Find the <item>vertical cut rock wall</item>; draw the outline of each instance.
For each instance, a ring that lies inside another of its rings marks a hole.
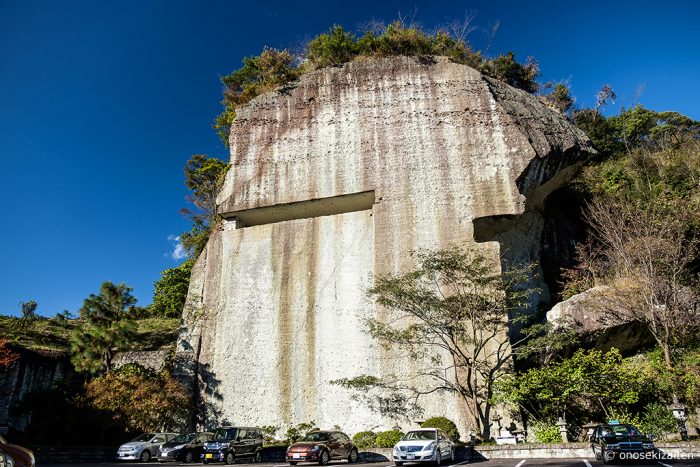
[[[386,313],[366,298],[374,276],[411,270],[410,250],[443,248],[455,244],[475,244],[496,259],[538,260],[542,221],[538,211],[547,194],[566,180],[591,151],[588,141],[558,113],[544,106],[534,97],[487,78],[471,68],[440,58],[396,58],[359,61],[306,74],[297,83],[260,96],[238,111],[231,130],[232,166],[218,200],[220,213],[227,219],[213,235],[194,268],[178,348],[181,373],[202,375],[204,386],[197,396],[207,408],[205,425],[224,421],[260,425],[285,425],[313,421],[322,428],[338,425],[348,432],[406,425],[406,421],[382,418],[351,399],[351,393],[329,381],[361,374],[409,374],[422,366],[379,348],[362,330],[362,318]],[[292,211],[295,203],[361,193],[373,192],[374,202],[358,211],[315,217],[311,206],[302,218],[245,227],[243,212],[260,214],[260,220],[271,206]],[[435,393],[422,399],[425,416],[446,415],[466,430],[466,411],[453,395]]]

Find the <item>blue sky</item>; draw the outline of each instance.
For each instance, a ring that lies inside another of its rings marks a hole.
[[[575,2],[421,1],[294,2],[290,1],[62,1],[0,0],[0,184],[2,188],[0,241],[5,252],[0,273],[0,314],[18,314],[20,301],[37,300],[39,313],[49,316],[64,310],[77,311],[85,297],[96,292],[103,281],[124,282],[133,287],[141,305],[150,304],[153,284],[163,269],[175,266],[173,237],[189,227],[177,211],[186,205],[182,168],[192,153],[229,158],[210,125],[220,108],[221,88],[218,77],[237,68],[244,56],[257,54],[265,45],[280,48],[298,46],[336,22],[354,30],[369,20],[390,21],[402,13],[429,28],[463,18],[466,11],[477,10],[475,24],[485,29],[498,22],[499,28],[488,54],[513,50],[521,60],[530,54],[539,60],[543,80],[569,80],[579,105],[591,105],[597,88],[608,82],[618,93],[618,102],[607,113],[638,103],[657,110],[675,110],[700,120],[700,27],[700,2],[684,1]],[[475,30],[470,39],[477,48],[487,47],[486,34]]]

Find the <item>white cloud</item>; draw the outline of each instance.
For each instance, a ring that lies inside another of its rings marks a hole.
[[[169,235],[168,239],[173,245],[173,250],[169,254],[170,257],[175,260],[180,260],[184,259],[188,257],[188,253],[182,244],[179,236]]]

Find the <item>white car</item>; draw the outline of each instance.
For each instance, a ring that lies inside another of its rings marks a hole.
[[[433,462],[440,466],[445,461],[454,462],[455,453],[454,444],[443,430],[432,428],[423,428],[407,432],[399,442],[394,446],[392,454],[393,460],[396,466],[400,466],[407,462]]]

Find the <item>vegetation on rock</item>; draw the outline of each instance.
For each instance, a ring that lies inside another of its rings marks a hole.
[[[266,47],[259,56],[244,58],[242,67],[221,79],[225,87],[223,103],[224,110],[215,120],[213,126],[224,144],[228,147],[229,131],[238,107],[245,104],[260,94],[292,82],[304,74],[317,69],[332,66],[338,66],[355,60],[373,57],[408,56],[444,56],[457,63],[466,64],[482,72],[528,92],[535,92],[539,89],[536,81],[539,71],[537,62],[529,57],[524,65],[517,61],[512,51],[491,59],[484,58],[481,52],[473,50],[466,39],[466,35],[443,29],[430,33],[413,24],[407,24],[402,21],[396,21],[387,25],[375,24],[359,37],[338,25],[334,25],[325,33],[320,34],[309,41],[302,56],[296,58],[289,50],[279,50]]]

